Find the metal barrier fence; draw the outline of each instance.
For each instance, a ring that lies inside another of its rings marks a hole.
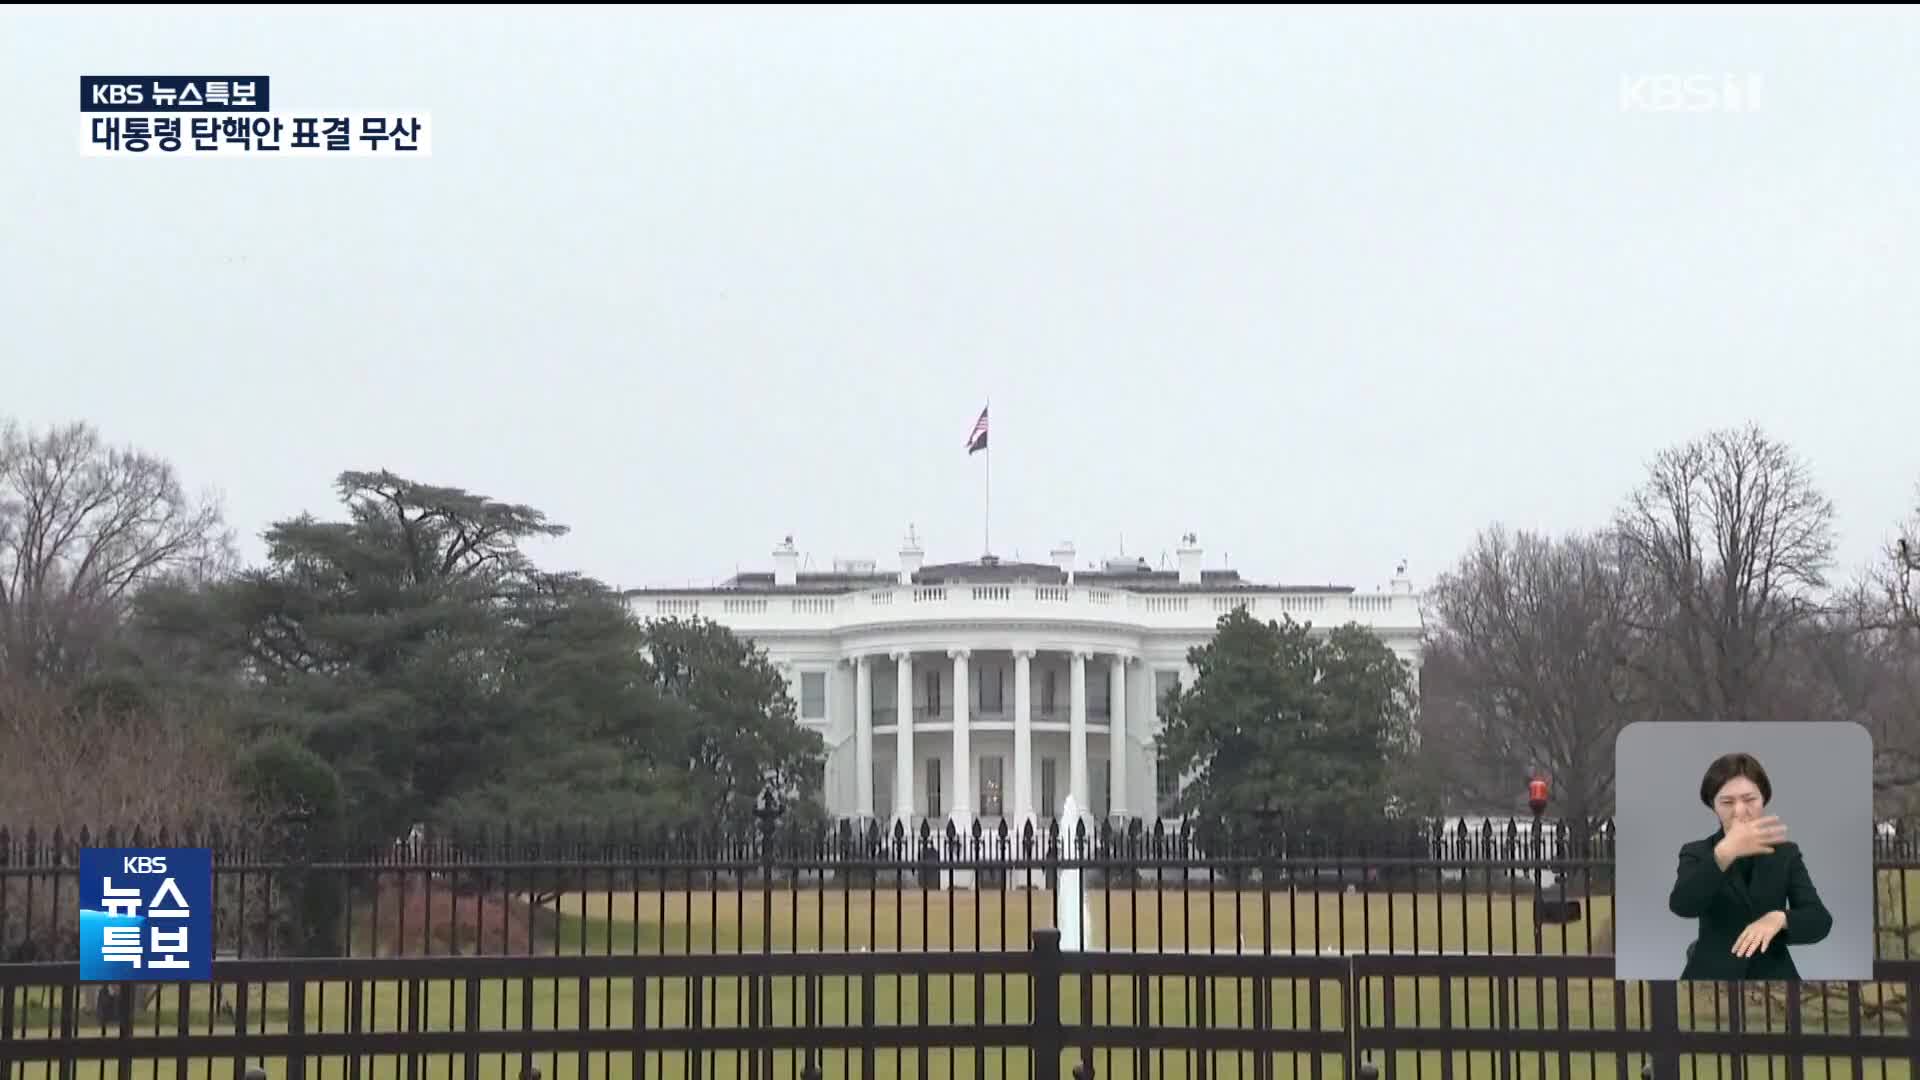
[[[1839,1032],[1807,1026],[1803,985],[1774,987],[1785,1001],[1777,1019],[1740,1008],[1710,1022],[1681,1006],[1686,984],[1611,982],[1605,957],[1293,956],[1062,952],[1058,930],[1038,930],[1028,950],[915,954],[803,953],[720,956],[532,956],[242,960],[218,966],[214,983],[168,987],[149,1018],[124,1015],[112,1027],[81,1023],[77,964],[0,965],[0,1078],[106,1076],[361,1077],[795,1077],[1247,1077],[1499,1076],[1616,1077],[1805,1076],[1811,1064],[1823,1075],[1920,1075],[1920,1044],[1911,1010],[1920,997],[1920,961],[1881,962],[1878,977],[1905,987],[1905,1024],[1863,1024],[1860,987],[1845,991],[1850,1022]],[[746,988],[744,1016],[728,1018],[706,994],[716,980],[737,980]],[[1525,984],[1552,988],[1558,1008],[1517,1025]],[[1572,986],[1610,982],[1604,1008],[1583,1014],[1573,1004]],[[1495,1022],[1475,1024],[1475,980],[1486,979]],[[30,1022],[35,991],[59,997],[42,1024]],[[222,997],[235,1005],[227,1023],[213,1018]],[[1418,1003],[1431,990],[1434,1004],[1422,1019]]]
[[[1160,827],[959,836],[842,826],[814,838],[767,825],[745,838],[648,837],[610,828],[533,836],[425,836],[375,851],[302,842],[254,851],[207,836],[0,836],[0,1012],[0,1077],[245,1076],[517,1077],[531,1064],[548,1076],[803,1077],[810,1061],[828,1076],[1044,1076],[1049,1059],[1102,1076],[1256,1077],[1363,1074],[1493,1077],[1660,1076],[1919,1077],[1915,981],[1919,830],[1901,827],[1876,836],[1879,977],[1872,983],[1755,986],[1644,984],[1612,980],[1612,830],[1537,823],[1299,835],[1272,826],[1216,834]],[[216,859],[216,982],[188,988],[77,983],[77,850],[120,845],[211,846]],[[1060,1054],[1050,1059],[1043,1013],[1052,985],[1058,992]],[[1065,939],[1057,980],[1042,965],[1054,938]]]

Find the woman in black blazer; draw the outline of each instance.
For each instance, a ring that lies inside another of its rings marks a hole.
[[[1699,796],[1721,821],[1721,828],[1709,837],[1682,846],[1676,880],[1669,900],[1674,915],[1699,920],[1699,930],[1680,978],[1684,980],[1799,980],[1788,946],[1818,943],[1829,935],[1833,920],[1816,891],[1799,847],[1785,840],[1786,830],[1777,817],[1763,816],[1772,788],[1763,767],[1750,755],[1739,753],[1722,756],[1706,770]]]

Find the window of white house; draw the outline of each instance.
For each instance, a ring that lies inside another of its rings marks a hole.
[[[802,672],[801,677],[801,708],[800,715],[803,720],[816,720],[825,719],[827,713],[826,700],[826,674],[822,672]]]
[[[1039,817],[1043,820],[1058,817],[1061,808],[1057,798],[1056,783],[1056,761],[1052,758],[1044,758],[1041,763],[1041,787]]]
[[[1165,715],[1167,695],[1173,691],[1179,678],[1179,671],[1169,669],[1155,671],[1154,688],[1154,710],[1156,715]]]
[[[1179,778],[1176,771],[1170,764],[1163,760],[1158,762],[1156,768],[1156,792],[1157,814],[1161,817],[1173,817],[1178,815],[1177,800],[1178,796]]]
[[[980,759],[980,808],[983,817],[1003,817],[1004,762],[1001,756],[987,756]]]
[[[984,713],[999,713],[1004,711],[1004,689],[1002,668],[983,665],[979,671],[977,683],[977,693],[980,711]]]
[[[926,791],[926,817],[937,821],[944,813],[944,804],[942,789],[941,759],[931,758],[926,761],[927,786]]]

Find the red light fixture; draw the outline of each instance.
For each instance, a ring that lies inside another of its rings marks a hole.
[[[1528,785],[1528,804],[1533,813],[1537,816],[1543,814],[1549,803],[1549,783],[1544,776],[1536,774]]]

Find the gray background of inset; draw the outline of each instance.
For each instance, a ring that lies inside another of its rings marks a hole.
[[[1767,809],[1788,827],[1788,839],[1800,846],[1814,885],[1835,920],[1829,938],[1815,945],[1790,947],[1800,977],[1809,980],[1862,980],[1871,978],[1873,958],[1872,746],[1870,732],[1856,724],[1835,722],[1777,723],[1639,722],[1626,727],[1617,739],[1616,888],[1615,932],[1616,978],[1678,980],[1685,963],[1685,949],[1697,934],[1697,921],[1673,915],[1668,906],[1682,844],[1712,835],[1720,827],[1711,809],[1699,802],[1699,784],[1710,763],[1724,753],[1743,751],[1755,755],[1767,772],[1774,792]]]

